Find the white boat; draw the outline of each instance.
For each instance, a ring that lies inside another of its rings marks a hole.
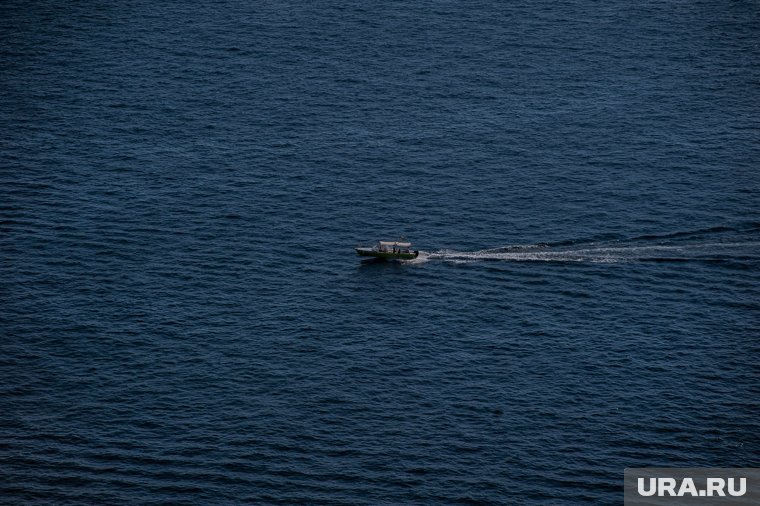
[[[412,250],[412,245],[410,242],[390,241],[378,241],[373,247],[359,247],[355,248],[356,252],[361,256],[371,257],[388,260],[410,260],[416,258],[419,254],[419,250]]]

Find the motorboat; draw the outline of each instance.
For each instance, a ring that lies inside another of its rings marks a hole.
[[[419,250],[412,250],[412,245],[410,242],[388,241],[378,241],[374,246],[368,247],[359,247],[355,248],[356,252],[361,256],[370,257],[386,260],[411,260],[416,258],[419,254]]]

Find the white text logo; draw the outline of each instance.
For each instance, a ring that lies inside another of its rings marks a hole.
[[[686,496],[699,497],[725,497],[727,492],[729,496],[737,497],[746,494],[746,478],[738,478],[738,488],[736,478],[706,478],[706,487],[702,489],[698,489],[692,478],[687,477],[682,479],[680,485],[675,478],[665,477],[660,478],[638,478],[638,491],[639,495],[647,497],[656,495],[661,497],[666,496],[671,496],[682,497]]]

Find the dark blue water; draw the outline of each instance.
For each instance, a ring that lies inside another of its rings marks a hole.
[[[0,8],[2,314],[0,328],[0,502],[10,504],[533,504],[620,503],[625,466],[760,466],[760,340],[760,6],[757,1],[393,2],[133,2],[3,2]],[[422,250],[418,260],[404,263],[362,263],[351,248],[361,242],[403,235]]]

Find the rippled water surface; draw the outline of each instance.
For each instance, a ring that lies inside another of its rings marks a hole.
[[[756,1],[532,2],[285,2],[132,2],[3,2],[1,6],[0,198],[2,264],[0,332],[0,502],[11,504],[530,504],[621,503],[623,468],[653,466],[760,466],[758,375],[760,311],[760,83],[760,7]],[[405,235],[422,251],[415,261],[397,263],[362,262],[351,249],[359,243]]]

